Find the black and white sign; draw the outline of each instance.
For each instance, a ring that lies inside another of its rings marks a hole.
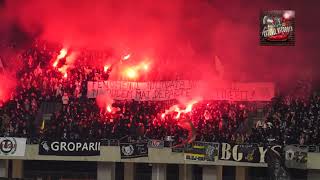
[[[46,155],[67,156],[96,156],[100,155],[100,142],[87,142],[81,141],[83,142],[73,141],[42,141],[39,145],[39,155]]]
[[[146,143],[121,143],[120,145],[121,159],[135,158],[142,157],[148,157],[148,144]]]
[[[277,154],[279,154],[282,152],[282,148],[280,145],[276,145],[268,147],[264,146],[259,146],[256,144],[249,144],[239,145],[237,144],[233,145],[226,143],[221,143],[220,148],[220,160],[227,160],[240,162],[261,163],[265,163],[266,155],[267,151],[272,151]]]
[[[285,163],[286,167],[290,168],[305,169],[307,168],[307,159],[308,149],[306,148],[302,148],[298,146],[290,145],[286,145],[284,149],[285,153]]]
[[[5,137],[0,137],[0,155],[3,156],[23,156],[25,155],[26,143],[26,138]]]

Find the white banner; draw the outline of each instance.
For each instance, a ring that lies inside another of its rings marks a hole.
[[[213,82],[207,83],[203,81],[181,80],[176,81],[143,82],[115,81],[89,81],[87,85],[87,98],[95,98],[100,95],[107,95],[116,100],[120,100],[133,99],[139,101],[159,101],[183,98],[198,98],[200,97],[207,100],[219,100],[242,101],[270,101],[274,96],[274,83],[215,83]]]
[[[25,155],[26,143],[26,138],[5,137],[4,137],[0,137],[0,156],[23,156]]]

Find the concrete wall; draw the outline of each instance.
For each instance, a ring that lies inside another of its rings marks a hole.
[[[35,160],[50,160],[73,161],[87,161],[110,162],[127,162],[150,163],[155,163],[178,164],[193,164],[212,165],[235,166],[248,166],[263,167],[267,167],[267,164],[263,163],[245,163],[229,161],[206,162],[196,161],[186,161],[183,153],[173,153],[170,148],[158,149],[149,148],[149,157],[145,157],[130,159],[121,159],[120,152],[120,147],[110,146],[101,146],[101,152],[100,156],[47,156],[39,155],[38,150],[38,145],[27,145],[26,149],[26,153],[24,157],[1,156],[0,159],[12,159]]]
[[[75,156],[71,157],[61,156],[43,156],[38,154],[38,145],[27,145],[26,149],[26,153],[24,157],[1,156],[0,159],[11,159],[34,160],[51,160],[74,161],[87,161],[110,162],[129,162],[152,163],[180,164],[194,164],[211,165],[234,166],[240,166],[263,167],[267,167],[267,164],[263,163],[245,163],[229,161],[221,161],[219,160],[215,162],[187,161],[185,159],[183,153],[173,153],[170,148],[158,149],[149,148],[149,157],[136,158],[132,159],[121,159],[120,154],[120,148],[113,146],[101,146],[101,156]],[[308,169],[320,169],[320,153],[308,153],[308,163],[307,165]],[[19,172],[16,173],[19,174]]]

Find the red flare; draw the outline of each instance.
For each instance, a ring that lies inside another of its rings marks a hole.
[[[143,70],[147,71],[149,68],[149,64],[145,63],[142,63],[141,66]]]
[[[66,73],[65,72],[63,77],[66,78],[68,77],[68,74]]]
[[[123,57],[123,60],[128,60],[131,56],[131,54],[127,54],[127,55]]]
[[[198,102],[195,100],[191,101],[191,102],[187,104],[185,109],[180,109],[178,105],[175,105],[171,107],[167,110],[166,110],[164,114],[166,115],[167,114],[175,112],[178,114],[175,117],[175,119],[179,119],[180,118],[182,113],[185,114],[190,113],[192,110],[193,105]]]
[[[53,67],[56,67],[58,64],[59,60],[57,60],[53,63]]]
[[[112,109],[110,105],[107,105],[107,108],[106,108],[109,113],[113,112],[112,111]]]
[[[125,72],[127,77],[130,79],[135,79],[137,76],[138,75],[135,69],[133,68],[129,68],[125,70],[127,71]]]
[[[161,118],[164,119],[166,115],[166,113],[162,113]]]
[[[109,65],[105,65],[104,68],[104,72],[107,72],[109,68]]]
[[[57,57],[54,63],[53,62],[53,67],[57,67],[58,63],[59,63],[60,59],[62,59],[66,56],[68,52],[67,49],[64,48],[60,50],[60,53]]]
[[[57,59],[60,59],[64,58],[67,54],[68,53],[67,49],[64,48],[60,50],[60,53],[57,57]]]

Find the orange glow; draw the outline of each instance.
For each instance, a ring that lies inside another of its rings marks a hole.
[[[65,57],[66,56],[68,51],[66,51],[68,50],[64,48],[60,50],[60,54],[57,56],[57,60],[58,58],[59,60]]]
[[[64,48],[60,50],[60,53],[57,57],[54,63],[53,62],[53,67],[57,67],[58,63],[59,63],[60,59],[64,58],[67,54],[68,53],[67,49]]]
[[[53,67],[56,67],[58,64],[59,60],[57,60],[53,63]]]
[[[141,65],[142,69],[144,69],[146,72],[149,68],[149,64],[145,63],[142,63]]]
[[[112,109],[110,105],[107,105],[107,110],[110,114],[112,111]]]
[[[164,119],[166,115],[166,113],[162,113],[161,118]]]
[[[181,108],[177,105],[175,105],[171,107],[163,113],[165,115],[176,112],[178,114],[175,117],[175,119],[179,119],[180,118],[182,113],[185,114],[190,113],[192,110],[194,104],[198,102],[194,100],[192,101],[187,104],[185,109],[179,109]]]
[[[176,112],[178,113],[175,118],[175,119],[179,119],[181,114],[181,111]]]
[[[109,65],[105,65],[104,68],[104,72],[107,72],[109,68]]]
[[[129,68],[126,70],[126,74],[128,78],[133,79],[137,77],[137,73],[135,69],[131,68]]]
[[[186,113],[193,111],[192,110],[193,105],[197,103],[197,101],[193,101],[189,103],[188,104],[185,110]]]
[[[63,77],[66,78],[68,77],[68,74],[66,73],[65,72]]]

